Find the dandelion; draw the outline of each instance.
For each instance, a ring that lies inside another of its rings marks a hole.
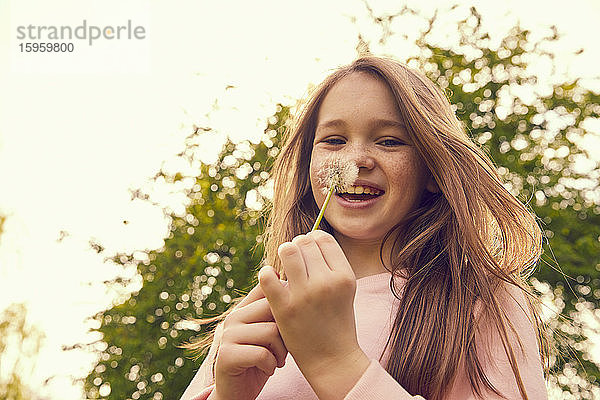
[[[333,156],[323,162],[319,168],[317,181],[322,187],[322,192],[326,194],[326,198],[313,227],[311,231],[317,230],[333,192],[344,192],[354,183],[358,176],[359,169],[353,161],[347,160],[339,157]]]

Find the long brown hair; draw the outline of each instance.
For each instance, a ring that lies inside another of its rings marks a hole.
[[[392,260],[385,268],[406,280],[400,289],[391,278],[390,285],[400,304],[386,347],[390,355],[385,369],[409,392],[433,400],[442,398],[450,390],[460,368],[464,368],[474,392],[482,397],[486,388],[501,395],[486,377],[479,358],[475,337],[477,326],[483,318],[498,331],[522,397],[528,399],[508,335],[516,332],[498,296],[500,286],[511,285],[523,291],[537,334],[541,357],[547,373],[548,343],[544,325],[539,317],[538,300],[525,281],[541,254],[542,234],[533,214],[505,188],[491,160],[469,137],[464,126],[456,117],[445,94],[423,75],[390,58],[365,56],[335,71],[316,87],[286,135],[281,152],[273,167],[274,195],[265,233],[265,251],[263,263],[271,265],[284,276],[277,253],[280,244],[309,231],[319,211],[312,194],[309,175],[310,159],[320,105],[331,88],[344,77],[356,72],[367,73],[385,83],[393,93],[409,137],[441,191],[436,193],[426,192],[417,208],[386,234],[380,249],[380,258]],[[383,255],[384,244],[391,241],[389,257]],[[320,228],[333,234],[331,226],[324,220]]]

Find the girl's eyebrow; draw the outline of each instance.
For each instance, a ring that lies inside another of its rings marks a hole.
[[[383,119],[371,119],[368,124],[372,130],[382,129],[388,127],[393,127],[401,129],[405,129],[406,128],[405,124],[395,120]],[[339,119],[336,119],[328,121],[322,123],[317,126],[316,131],[321,129],[341,127],[343,128],[347,126],[346,121]]]

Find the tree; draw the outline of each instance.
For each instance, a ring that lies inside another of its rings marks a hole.
[[[199,365],[185,359],[182,349],[175,347],[212,327],[191,325],[186,319],[221,314],[232,300],[240,295],[240,289],[248,290],[256,283],[253,279],[262,256],[261,239],[261,209],[268,196],[269,167],[278,150],[279,135],[290,111],[287,107],[278,107],[259,143],[242,142],[235,144],[228,140],[215,165],[202,165],[197,176],[169,175],[163,172],[157,174],[156,179],[183,186],[189,200],[185,214],[168,213],[171,231],[162,248],[155,250],[146,250],[147,258],[140,260],[129,254],[116,254],[111,261],[123,265],[137,264],[137,269],[143,280],[143,287],[124,302],[93,317],[102,324],[98,330],[103,336],[104,350],[100,352],[100,360],[86,380],[85,389],[89,398],[140,399],[166,399],[179,398]],[[188,146],[179,156],[194,164],[194,154],[202,140],[201,129],[197,129],[187,140]],[[149,195],[136,191],[135,197],[149,199]],[[128,285],[129,281],[119,280],[111,284]],[[96,246],[101,252],[103,246]]]
[[[7,400],[29,400],[35,398],[32,390],[23,379],[31,374],[35,365],[35,358],[39,351],[44,335],[35,327],[29,326],[26,322],[27,309],[23,303],[13,303],[0,313],[0,398]]]
[[[583,88],[578,80],[544,86],[526,69],[532,57],[552,57],[542,49],[544,44],[556,40],[556,35],[534,42],[529,39],[529,33],[518,26],[496,46],[481,26],[481,18],[473,8],[466,18],[458,24],[459,42],[447,48],[430,40],[437,19],[431,18],[417,43],[422,52],[406,61],[425,72],[446,91],[472,136],[494,159],[510,190],[533,209],[539,217],[547,238],[543,260],[535,272],[536,285],[571,321],[552,316],[550,322],[571,347],[559,346],[562,351],[572,351],[569,357],[553,360],[552,379],[557,391],[570,392],[574,398],[590,398],[599,377],[598,365],[591,361],[581,311],[597,309],[600,292],[597,276],[600,228],[597,179],[600,172],[596,163],[583,172],[575,164],[591,158],[578,144],[586,131],[583,125],[586,118],[597,118],[600,108],[598,95]],[[104,346],[97,364],[86,380],[86,392],[90,398],[139,399],[179,398],[199,364],[190,362],[176,345],[189,340],[211,327],[198,327],[183,320],[190,317],[207,317],[224,311],[240,289],[247,290],[254,281],[256,268],[261,257],[261,215],[254,203],[269,203],[269,167],[278,150],[280,135],[288,119],[289,109],[280,106],[267,127],[260,143],[227,143],[215,165],[201,165],[197,175],[158,173],[157,178],[181,187],[190,202],[182,215],[166,209],[172,227],[163,247],[157,250],[146,249],[143,256],[117,253],[110,261],[124,266],[135,265],[143,284],[126,301],[96,315]],[[382,46],[393,34],[391,27],[394,19],[417,12],[406,8],[397,15],[376,16],[371,10],[374,24],[382,24]],[[194,150],[202,140],[202,129],[197,129],[189,136],[187,148],[180,156],[195,165]],[[370,43],[360,37],[359,50],[368,49]],[[136,191],[137,198],[149,199],[148,195]],[[126,285],[128,281],[120,279],[111,284]]]
[[[24,303],[13,303],[0,312],[0,399],[11,400],[28,400],[34,398],[33,392],[23,378],[30,375],[35,365],[35,359],[38,354],[44,335],[37,327],[28,325],[26,321],[27,310]],[[1,237],[6,219],[6,215],[0,215],[0,235]]]

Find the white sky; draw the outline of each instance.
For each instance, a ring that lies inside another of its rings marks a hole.
[[[107,292],[101,283],[118,272],[87,247],[88,240],[95,238],[112,252],[159,247],[166,227],[161,211],[140,202],[131,203],[128,188],[142,187],[164,162],[182,149],[183,138],[190,133],[192,124],[210,126],[239,139],[260,133],[277,102],[287,102],[304,94],[309,82],[317,83],[330,69],[353,60],[358,29],[348,18],[356,15],[361,30],[373,38],[362,1],[303,2],[281,1],[189,1],[167,2],[64,0],[49,2],[29,0],[0,1],[0,203],[0,212],[9,215],[0,243],[0,310],[12,302],[27,301],[30,321],[46,333],[46,341],[30,384],[35,387],[51,375],[58,375],[39,393],[49,399],[73,400],[83,398],[81,388],[68,386],[68,375],[85,377],[93,361],[93,355],[60,352],[60,346],[86,340],[84,318],[110,305],[116,294]],[[599,3],[593,0],[572,0],[566,8],[564,2],[535,0],[525,1],[479,1],[485,25],[494,32],[506,31],[519,17],[523,26],[534,29],[555,23],[566,36],[558,49],[561,66],[572,75],[590,77],[597,74]],[[16,25],[79,25],[85,17],[90,25],[121,24],[128,19],[146,27],[147,40],[134,43],[123,41],[112,47],[103,42],[61,59],[60,55],[37,54],[27,59],[17,53]],[[370,4],[376,12],[397,10],[396,1],[375,1]],[[426,12],[451,1],[417,1]],[[411,36],[417,28],[409,23],[398,27]],[[582,47],[586,51],[576,60],[566,54]],[[217,98],[220,109],[205,117]],[[166,196],[164,202],[177,205],[176,196]],[[58,243],[60,230],[71,234]],[[212,146],[207,142],[206,157],[210,160]],[[235,85],[236,89],[224,91],[225,85]],[[398,41],[396,49],[409,49]]]

